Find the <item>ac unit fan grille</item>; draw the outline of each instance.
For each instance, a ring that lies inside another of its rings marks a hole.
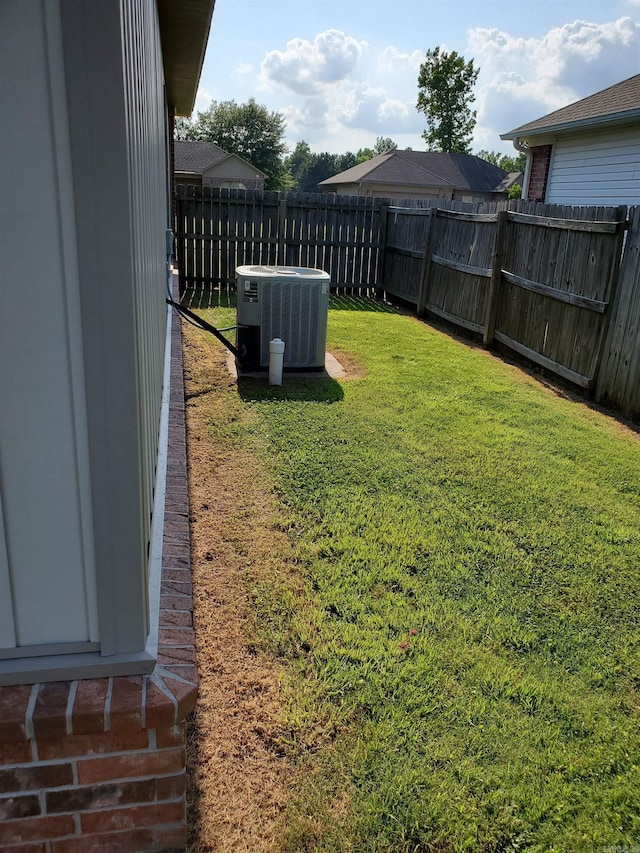
[[[292,368],[304,367],[314,365],[317,357],[318,337],[318,316],[319,310],[318,297],[319,291],[317,283],[297,282],[276,282],[263,286],[261,301],[261,348],[260,359],[262,364],[269,364],[269,341],[276,337],[285,341],[284,366]]]

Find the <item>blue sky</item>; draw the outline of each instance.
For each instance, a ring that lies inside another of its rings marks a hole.
[[[478,118],[472,148],[512,152],[511,143],[501,141],[498,135],[640,72],[640,0],[339,0],[216,0],[211,30],[195,111],[204,109],[214,100],[246,101],[249,97],[286,116],[286,140],[291,148],[303,138],[313,150],[339,153],[373,145],[377,136],[389,136],[400,146],[423,150],[424,117],[415,110],[419,66],[427,50],[438,45],[473,59],[480,72],[475,89]]]

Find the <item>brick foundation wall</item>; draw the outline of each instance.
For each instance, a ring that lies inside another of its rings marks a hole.
[[[185,793],[185,718],[195,705],[197,688],[192,610],[182,364],[179,318],[172,314],[171,400],[169,426],[169,455],[162,566],[158,663],[151,675],[130,676],[0,687],[0,850],[7,853],[136,853],[184,848],[186,840]]]
[[[532,160],[527,197],[527,199],[544,202],[546,196],[546,192],[552,149],[551,145],[534,146],[531,150]]]

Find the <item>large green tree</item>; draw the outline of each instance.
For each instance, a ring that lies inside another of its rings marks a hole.
[[[182,122],[177,127],[177,138],[214,142],[226,151],[242,157],[266,174],[265,189],[279,190],[287,188],[287,171],[283,161],[288,148],[284,141],[285,121],[284,116],[277,112],[270,112],[252,98],[240,105],[234,101],[213,102],[207,110],[198,113],[196,121]]]
[[[471,139],[476,120],[476,112],[471,109],[471,105],[474,100],[473,87],[476,81],[479,69],[475,69],[473,60],[465,62],[464,58],[455,51],[448,53],[438,47],[427,51],[425,60],[421,65],[418,80],[418,89],[417,110],[426,114],[427,128],[423,135],[429,150],[458,153],[470,153]]]

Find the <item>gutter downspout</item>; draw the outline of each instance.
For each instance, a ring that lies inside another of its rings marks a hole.
[[[522,199],[524,200],[528,199],[529,186],[532,162],[532,154],[530,148],[524,146],[520,141],[520,137],[516,137],[513,141],[513,144],[516,150],[527,155],[523,179],[522,194]]]

